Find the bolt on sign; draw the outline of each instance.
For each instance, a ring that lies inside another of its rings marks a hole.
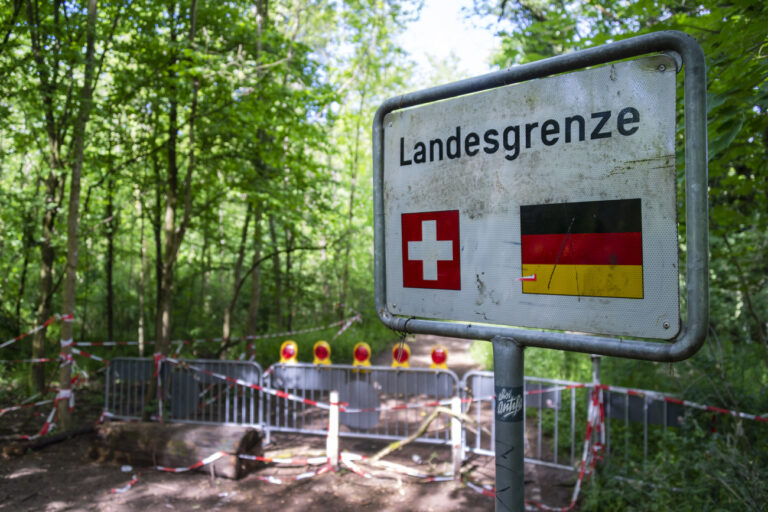
[[[392,313],[420,317],[664,339],[674,338],[679,332],[678,247],[675,162],[676,63],[671,56],[658,55],[508,86],[392,112],[384,117],[384,213],[386,264],[386,305]]]

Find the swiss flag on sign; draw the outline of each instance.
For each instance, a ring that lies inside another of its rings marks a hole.
[[[457,290],[461,290],[459,219],[459,210],[442,211],[401,214],[402,230],[403,286],[410,288],[423,288]]]

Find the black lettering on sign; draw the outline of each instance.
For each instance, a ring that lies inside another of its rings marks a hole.
[[[603,127],[607,122],[611,115],[611,111],[605,111],[603,112],[592,113],[591,117],[594,119],[600,119],[600,120],[593,130],[591,134],[591,139],[595,139],[606,138],[611,137],[611,131],[605,132],[601,131]]]
[[[503,148],[505,159],[511,162],[517,159],[521,154],[522,149],[530,149],[538,145],[540,140],[543,147],[552,147],[562,143],[585,142],[612,138],[614,121],[617,134],[626,137],[631,136],[641,130],[641,115],[639,110],[631,106],[620,108],[617,113],[610,110],[589,113],[584,115],[578,114],[565,115],[562,119],[546,119],[542,121],[521,122],[500,127],[474,131],[466,130],[466,136],[462,139],[462,126],[456,126],[454,132],[447,136],[430,138],[426,141],[406,141],[406,137],[400,137],[399,162],[401,167],[430,162],[441,161],[446,157],[451,160],[474,157],[482,152],[488,155],[494,154]],[[591,130],[588,138],[586,137],[587,129]]]
[[[484,137],[484,141],[486,144],[483,149],[485,153],[492,154],[496,152],[499,148],[499,143],[496,137],[498,137],[498,131],[494,129],[490,129],[485,132]]]

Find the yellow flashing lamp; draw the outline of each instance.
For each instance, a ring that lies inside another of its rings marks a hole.
[[[297,363],[298,347],[295,341],[287,340],[282,343],[280,350],[280,363],[294,364]]]
[[[314,357],[313,364],[330,365],[331,363],[330,354],[331,356],[331,349],[329,343],[323,340],[319,340],[314,344],[313,351]]]
[[[396,367],[409,368],[410,366],[409,359],[410,361],[411,349],[405,342],[399,343],[394,346],[392,353],[392,367]]]
[[[359,342],[354,346],[353,353],[353,366],[371,366],[370,360],[371,354],[371,349],[369,345],[365,342]]]
[[[448,352],[446,347],[441,345],[437,345],[432,348],[431,354],[431,358],[432,362],[430,366],[431,369],[447,369],[447,362]]]

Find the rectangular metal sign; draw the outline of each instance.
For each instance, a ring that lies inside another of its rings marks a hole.
[[[384,303],[392,315],[672,340],[680,331],[678,276],[678,246],[675,162],[676,61],[667,55],[656,55],[506,86],[390,112],[383,117],[383,208],[386,293]]]

